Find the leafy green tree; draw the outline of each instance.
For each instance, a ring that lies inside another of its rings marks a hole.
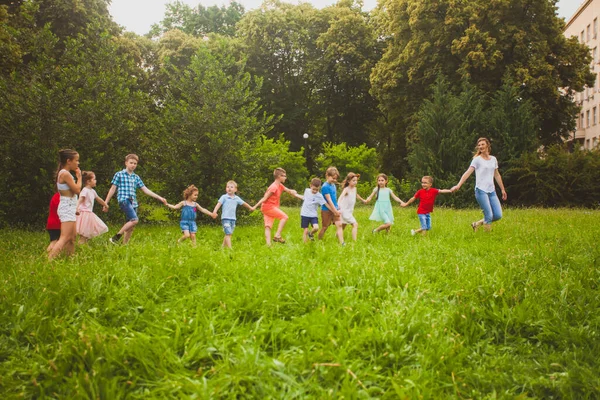
[[[506,82],[498,91],[494,93],[490,102],[488,117],[490,131],[489,136],[495,139],[494,146],[494,154],[500,161],[510,161],[518,158],[524,153],[533,151],[538,143],[537,139],[539,128],[538,116],[535,111],[533,101],[522,97],[519,90],[513,85]]]
[[[600,151],[585,151],[577,149],[570,153],[565,146],[556,145],[549,148],[544,152],[537,151],[525,153],[518,159],[513,161],[503,176],[511,204],[534,206],[567,207],[571,206],[584,207],[598,207],[600,196]]]
[[[349,146],[345,143],[335,144],[327,142],[323,144],[322,153],[316,157],[317,170],[324,176],[326,169],[331,166],[335,166],[341,174],[341,180],[349,172],[353,172],[361,174],[361,180],[373,182],[379,172],[379,159],[375,148],[370,148],[363,144],[355,147]]]
[[[302,136],[314,125],[310,113],[315,96],[314,79],[310,69],[310,61],[317,59],[316,37],[325,29],[326,23],[319,18],[319,13],[308,3],[293,5],[274,0],[264,2],[260,9],[249,11],[238,24],[238,35],[244,44],[248,62],[248,69],[252,74],[263,78],[263,85],[260,93],[261,103],[268,113],[282,117],[275,125],[272,135],[276,138],[282,132],[291,143],[292,149],[299,149],[302,145]],[[311,134],[311,140],[319,141],[315,134]]]
[[[317,59],[312,60],[311,67],[313,73],[317,95],[314,101],[313,112],[320,117],[315,129],[322,132],[325,140],[336,143],[345,142],[353,147],[362,144],[373,145],[375,141],[370,131],[373,123],[379,115],[376,102],[370,94],[370,72],[380,57],[381,51],[373,27],[369,22],[368,16],[361,11],[359,6],[350,1],[344,1],[320,11],[327,18],[328,28],[317,37],[316,44],[321,53]]]
[[[194,8],[180,1],[176,1],[166,5],[166,10],[164,19],[158,24],[153,25],[148,35],[150,37],[157,37],[166,32],[176,29],[180,30],[185,33],[200,38],[211,33],[215,33],[228,36],[234,36],[236,32],[235,27],[237,23],[242,17],[245,11],[241,4],[234,1],[230,2],[228,6],[223,6],[219,7],[215,5],[208,7],[199,4]]]
[[[572,94],[587,85],[592,85],[594,78],[589,70],[590,56],[587,47],[563,36],[564,21],[556,16],[555,1],[503,0],[442,0],[387,0],[380,3],[374,14],[380,36],[387,41],[387,49],[371,75],[373,95],[379,100],[382,112],[386,115],[387,121],[394,129],[390,142],[397,151],[388,156],[405,157],[401,152],[407,133],[415,122],[414,117],[422,102],[427,96],[427,89],[440,73],[446,76],[453,91],[460,90],[461,82],[466,78],[485,93],[495,93],[508,78],[518,87],[522,87],[521,97],[531,101],[540,119],[538,138],[542,144],[557,143],[574,128],[574,117],[578,109],[571,99]],[[558,92],[559,87],[566,88],[563,94]]]
[[[166,192],[170,197],[179,198],[182,190],[192,182],[201,189],[201,201],[213,202],[215,194],[222,192],[225,182],[230,179],[246,180],[248,171],[257,171],[247,167],[253,164],[253,150],[262,136],[272,129],[274,118],[261,112],[258,102],[261,81],[252,77],[232,54],[213,54],[206,45],[202,45],[191,59],[190,65],[182,69],[165,66],[167,78],[165,95],[162,99],[157,113],[148,123],[147,147],[151,150],[151,160],[154,166],[152,176],[167,183]]]
[[[149,99],[139,88],[136,76],[139,71],[132,58],[120,52],[119,44],[108,31],[96,37],[99,27],[95,21],[82,32],[62,39],[53,33],[51,24],[38,27],[35,16],[41,11],[25,2],[22,7],[15,11],[19,25],[8,31],[13,43],[18,43],[19,49],[15,54],[22,56],[22,61],[0,74],[0,133],[1,169],[6,172],[0,179],[0,187],[3,194],[0,204],[0,218],[6,222],[32,223],[42,221],[47,211],[48,200],[55,189],[54,176],[58,149],[68,147],[80,151],[83,169],[94,169],[101,182],[114,172],[117,165],[122,165],[120,158],[116,160],[114,155],[138,150],[138,138],[148,111]]]

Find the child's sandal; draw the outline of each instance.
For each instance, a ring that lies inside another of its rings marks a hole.
[[[472,225],[471,226],[473,230],[473,232],[476,232],[477,228],[477,224],[478,223],[474,222],[470,224]]]
[[[282,243],[282,244],[286,243],[285,239],[281,237],[274,237],[273,240],[275,242]]]

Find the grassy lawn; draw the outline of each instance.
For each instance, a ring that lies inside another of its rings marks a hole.
[[[239,223],[233,236],[233,250],[221,250],[222,232],[217,224],[199,228],[197,247],[175,243],[180,234],[177,222],[167,226],[139,226],[129,246],[107,246],[108,234],[77,250],[75,258],[47,263],[44,252],[47,241],[46,232],[0,231],[3,247],[0,274],[0,391],[7,398],[286,398],[600,398],[600,212],[587,210],[505,210],[505,219],[494,224],[492,233],[472,232],[469,223],[480,217],[480,210],[437,209],[433,216],[433,229],[427,237],[412,237],[409,229],[419,227],[415,209],[395,209],[396,222],[390,234],[370,234],[376,224],[368,219],[371,208],[360,208],[354,213],[360,224],[358,242],[340,247],[331,228],[324,241],[302,244],[298,209],[286,209],[291,217],[283,234],[289,242],[266,248],[259,218]]]

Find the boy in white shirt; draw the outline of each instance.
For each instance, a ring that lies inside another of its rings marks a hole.
[[[310,187],[305,189],[301,211],[301,228],[303,228],[303,238],[304,242],[308,242],[309,239],[314,241],[314,234],[319,231],[318,216],[319,207],[324,205],[333,212],[335,212],[324,198],[320,192],[320,188],[322,183],[318,177],[311,180]],[[312,224],[312,228],[310,231],[309,228]]]

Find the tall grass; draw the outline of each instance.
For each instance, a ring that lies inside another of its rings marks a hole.
[[[360,223],[359,241],[341,248],[330,229],[324,241],[302,244],[297,209],[288,209],[290,220],[284,232],[289,243],[266,248],[261,224],[239,224],[233,236],[233,250],[221,250],[222,233],[217,225],[200,227],[197,247],[176,244],[178,225],[159,227],[139,226],[129,246],[107,246],[108,235],[79,248],[74,258],[48,263],[45,259],[46,234],[6,230],[0,232],[5,247],[0,275],[0,390],[6,397],[89,398],[343,398],[600,398],[600,319],[599,262],[600,212],[579,210],[508,210],[490,233],[473,233],[468,223],[480,217],[479,210],[435,210],[432,230],[427,237],[411,237],[409,230],[419,226],[414,210],[396,210],[396,222],[390,234],[370,234],[376,224],[368,220],[369,210],[360,208],[355,214]]]

